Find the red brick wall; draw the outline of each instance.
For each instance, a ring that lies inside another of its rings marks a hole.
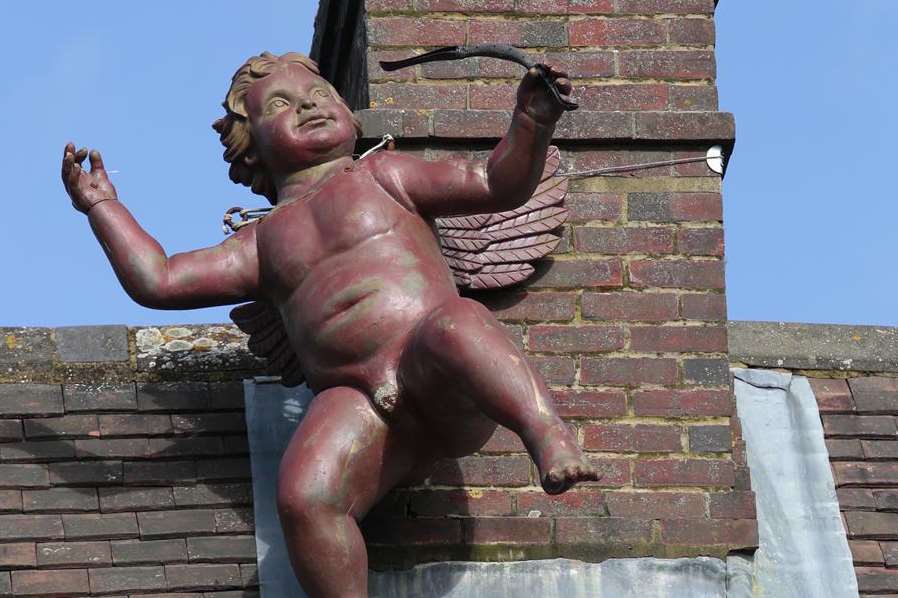
[[[366,535],[376,563],[409,563],[430,558],[506,559],[563,555],[595,560],[610,556],[720,554],[756,543],[753,501],[741,447],[731,436],[733,404],[728,373],[721,190],[720,179],[700,163],[572,182],[567,204],[572,213],[560,248],[523,288],[475,296],[491,307],[548,380],[561,411],[606,477],[555,499],[543,494],[520,442],[504,430],[478,455],[447,463],[419,485],[394,493],[366,523]],[[389,74],[378,68],[377,60],[404,58],[441,45],[511,42],[569,71],[582,109],[563,118],[556,133],[565,166],[576,170],[700,155],[715,141],[730,146],[734,136],[732,116],[716,112],[713,0],[597,0],[590,2],[550,0],[367,0],[368,69],[345,94],[370,100],[359,115],[371,141],[388,132],[399,138],[399,149],[436,159],[450,155],[484,156],[507,128],[521,67],[485,58],[417,66]],[[340,57],[329,42],[334,34],[319,17],[317,56],[339,69]],[[330,1],[323,9],[340,12],[346,3]]]

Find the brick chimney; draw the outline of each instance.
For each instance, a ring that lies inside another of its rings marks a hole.
[[[479,455],[445,462],[431,478],[391,494],[364,524],[373,566],[406,565],[429,560],[516,560],[562,556],[592,561],[625,556],[720,556],[758,543],[753,500],[738,431],[728,369],[721,179],[702,162],[572,181],[566,203],[571,213],[561,246],[521,288],[477,295],[505,324],[551,385],[561,412],[603,472],[603,480],[555,498],[544,495],[524,449],[512,434],[501,430]],[[570,73],[582,109],[564,116],[555,133],[565,168],[574,170],[700,156],[714,143],[731,150],[734,139],[733,115],[717,111],[714,0],[366,0],[321,0],[312,54],[357,112],[364,126],[366,148],[387,132],[397,137],[399,150],[435,159],[452,155],[485,156],[508,127],[521,67],[489,58],[430,64],[386,74],[377,60],[405,58],[439,46],[488,43],[514,44]]]

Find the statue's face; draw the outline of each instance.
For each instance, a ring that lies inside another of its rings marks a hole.
[[[355,146],[356,133],[351,114],[348,108],[325,80],[300,65],[285,63],[282,67],[254,83],[247,92],[245,104],[257,157],[272,174],[286,174],[351,154]]]

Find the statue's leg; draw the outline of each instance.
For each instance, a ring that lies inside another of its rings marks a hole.
[[[502,326],[484,306],[470,299],[456,298],[434,310],[418,325],[401,361],[400,376],[403,386],[409,390],[423,416],[436,420],[437,425],[452,425],[453,413],[472,403],[485,415],[519,435],[539,469],[542,485],[547,492],[554,494],[563,492],[579,481],[596,480],[598,476],[583,454],[570,430],[557,415],[549,392],[540,376],[535,373]],[[465,425],[459,420],[457,434],[463,434]]]
[[[318,393],[290,443],[281,461],[278,483],[278,509],[294,571],[309,598],[362,598],[367,596],[367,573],[368,563],[365,545],[357,523],[378,500],[410,471],[414,464],[413,455],[374,411],[367,396],[354,388],[338,387]]]

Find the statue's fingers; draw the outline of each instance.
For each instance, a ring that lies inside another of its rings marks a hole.
[[[83,162],[87,157],[89,151],[85,148],[80,148],[75,154],[75,161],[79,164]]]
[[[64,151],[64,158],[66,154],[73,153],[75,152],[75,147],[73,143],[72,142],[68,142],[65,146]]]
[[[67,183],[67,179],[70,172],[72,168],[74,161],[74,154],[67,151],[64,155],[62,163],[62,178],[64,183]]]
[[[89,153],[90,165],[92,174],[97,173],[101,173],[105,174],[105,168],[100,152],[97,150],[93,150]]]
[[[563,77],[556,80],[555,84],[559,91],[563,95],[570,95],[573,90],[573,86],[571,81],[567,77]]]
[[[79,181],[82,170],[80,164],[74,163],[72,166],[67,178],[68,185],[71,190],[77,189],[77,185]]]

